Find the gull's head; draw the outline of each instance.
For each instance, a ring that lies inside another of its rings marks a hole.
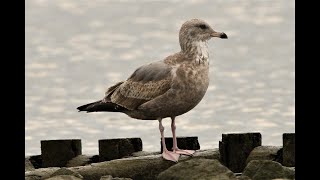
[[[181,47],[186,46],[188,46],[187,43],[191,43],[201,41],[207,41],[213,37],[217,37],[219,38],[226,39],[228,38],[226,34],[223,32],[218,32],[212,29],[209,24],[202,20],[198,19],[191,19],[182,24],[179,34],[179,39]]]

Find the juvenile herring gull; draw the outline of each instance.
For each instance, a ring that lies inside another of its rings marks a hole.
[[[205,94],[209,84],[209,56],[207,42],[212,37],[227,38],[226,34],[222,32],[216,32],[205,21],[198,19],[192,19],[183,23],[179,33],[179,39],[181,51],[167,57],[164,60],[150,63],[139,67],[127,80],[119,82],[108,88],[104,98],[101,100],[78,107],[78,111],[95,112],[103,111],[116,112],[122,112],[135,119],[148,120],[158,120],[163,149],[162,155],[164,159],[176,162],[178,161],[180,154],[191,155],[196,151],[192,150],[183,150],[178,148],[176,138],[175,129],[176,131],[175,117],[183,114],[194,108],[201,100]],[[170,152],[166,147],[164,137],[164,128],[162,124],[162,118],[171,117],[171,127],[173,138],[173,148]]]

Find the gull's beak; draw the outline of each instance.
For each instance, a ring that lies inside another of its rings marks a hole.
[[[228,39],[227,35],[223,32],[214,32],[210,34],[212,37],[218,37],[224,39]]]

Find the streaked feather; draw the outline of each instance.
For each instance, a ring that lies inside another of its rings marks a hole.
[[[171,85],[172,78],[171,73],[172,68],[166,64],[162,62],[155,62],[141,67],[136,70],[125,82],[121,82],[109,88],[108,92],[106,93],[107,97],[110,97],[111,102],[118,104],[130,110],[136,109],[138,106],[163,94],[170,89]]]

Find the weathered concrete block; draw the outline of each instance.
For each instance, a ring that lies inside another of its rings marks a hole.
[[[291,168],[283,166],[279,163],[274,161],[268,160],[251,160],[244,170],[242,175],[250,177],[253,180],[266,180],[279,178],[283,178],[294,179],[295,177],[295,170]]]
[[[276,146],[259,146],[255,148],[254,148],[249,155],[246,161],[246,165],[247,164],[252,160],[270,160],[275,161],[281,163],[282,161],[282,147]]]
[[[67,163],[68,161],[77,156],[82,154],[81,140],[79,139],[68,139],[66,140],[45,140],[41,141],[41,149],[42,163],[42,167],[64,167]]]
[[[177,144],[180,149],[197,150],[201,149],[200,148],[200,145],[198,141],[198,137],[197,136],[193,136],[191,137],[177,137]],[[171,137],[165,137],[165,140],[166,146],[168,150],[172,150],[173,146],[173,138]],[[162,142],[160,138],[161,152],[162,154]]]
[[[284,133],[283,136],[283,165],[286,166],[292,167],[295,166],[295,133]]]
[[[132,155],[133,152],[141,151],[142,149],[142,142],[141,138],[125,138],[123,139],[105,139],[99,140],[99,160],[102,161],[106,161],[120,158]]]
[[[232,171],[236,173],[242,172],[246,165],[246,161],[250,153],[255,147],[260,146],[261,146],[261,134],[259,133],[237,133],[233,134],[222,134],[222,141],[219,141],[219,149],[222,163],[226,166]]]
[[[128,138],[132,145],[133,145],[134,151],[135,152],[142,151],[143,149],[142,141],[141,138]]]
[[[41,168],[42,166],[42,159],[41,155],[33,155],[35,156],[30,156],[29,159],[35,169]]]

